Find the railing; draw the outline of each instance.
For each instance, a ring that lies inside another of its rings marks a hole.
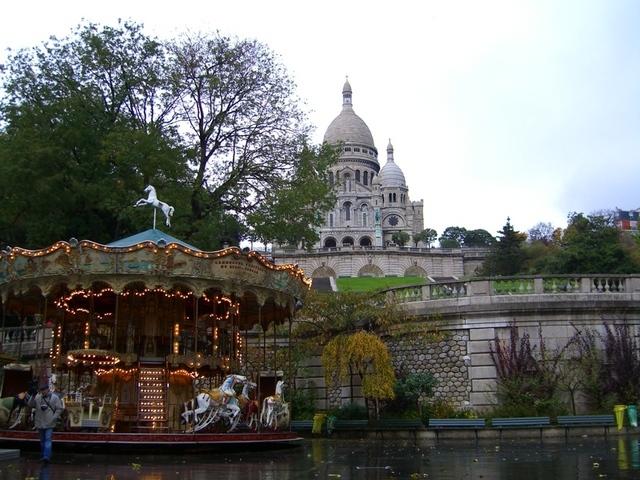
[[[39,325],[37,326],[24,326],[0,328],[0,351],[5,354],[18,357],[34,357],[43,354],[48,354],[52,344],[52,328]]]
[[[568,275],[548,276],[532,276],[489,278],[481,278],[464,281],[435,283],[413,286],[391,288],[386,291],[391,293],[402,303],[479,296],[504,296],[554,294],[610,294],[640,292],[640,275],[586,275],[582,276]]]
[[[579,292],[581,288],[581,279],[576,277],[550,277],[546,278],[543,278],[543,293],[568,293]]]
[[[296,255],[314,253],[326,253],[364,251],[388,251],[392,252],[397,251],[417,253],[445,254],[458,253],[462,252],[466,255],[476,256],[483,259],[489,251],[487,248],[471,247],[450,248],[420,247],[407,246],[401,247],[396,245],[384,246],[363,246],[357,245],[349,246],[326,247],[314,248],[308,250],[293,248],[276,247],[269,253],[276,257],[280,255]]]
[[[448,282],[446,283],[441,283],[435,284],[430,286],[430,299],[450,298],[463,297],[467,296],[467,282]]]

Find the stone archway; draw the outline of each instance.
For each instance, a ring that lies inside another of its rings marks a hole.
[[[335,238],[333,237],[326,237],[324,241],[324,248],[335,248],[337,247],[337,243]]]
[[[330,277],[337,278],[337,275],[335,271],[330,267],[324,265],[320,267],[319,267],[313,271],[311,277],[314,278],[323,278]]]
[[[384,277],[384,273],[381,268],[376,265],[372,264],[367,264],[361,268],[358,272],[358,277]]]
[[[362,236],[359,241],[359,245],[365,247],[370,247],[372,246],[372,242],[370,237],[366,236]]]
[[[425,269],[421,267],[416,265],[412,265],[412,266],[406,269],[404,273],[404,276],[409,277],[421,277],[425,278],[428,276],[427,273]]]
[[[352,237],[348,236],[347,236],[342,239],[342,246],[353,246],[354,244],[354,240]]]

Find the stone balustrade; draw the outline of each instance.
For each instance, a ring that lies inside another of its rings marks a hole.
[[[578,329],[594,329],[602,333],[605,324],[622,323],[628,325],[633,335],[640,338],[640,275],[590,275],[552,275],[482,278],[476,278],[463,281],[435,283],[389,289],[386,294],[395,296],[410,315],[417,331],[438,331],[445,335],[445,339],[438,343],[414,341],[411,346],[389,339],[396,366],[400,368],[407,365],[414,371],[427,371],[433,373],[440,382],[435,395],[459,406],[468,405],[480,410],[490,410],[497,400],[496,368],[491,355],[491,346],[496,338],[507,338],[511,325],[530,335],[534,346],[543,339],[549,348],[561,348],[568,343]]]
[[[640,293],[640,276],[632,275],[584,275],[580,276],[562,275],[546,275],[544,276],[534,276],[481,278],[462,281],[434,283],[424,285],[392,288],[388,290],[402,303],[466,297],[477,297],[513,295],[572,294],[632,293],[636,292]]]

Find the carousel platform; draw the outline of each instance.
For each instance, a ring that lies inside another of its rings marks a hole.
[[[85,450],[99,450],[103,452],[107,450],[113,453],[129,453],[133,450],[159,453],[164,451],[199,452],[204,452],[252,449],[279,448],[301,445],[303,439],[294,432],[275,432],[209,433],[123,433],[101,432],[53,432],[53,449],[80,451]],[[16,448],[39,449],[38,431],[0,430],[0,448]]]

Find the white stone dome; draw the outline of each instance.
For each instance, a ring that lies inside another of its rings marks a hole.
[[[393,147],[390,141],[387,150],[387,163],[382,168],[379,174],[381,186],[384,188],[406,188],[406,182],[404,174],[398,165],[394,163],[393,152]]]
[[[375,148],[372,135],[366,123],[354,112],[351,101],[352,93],[351,87],[347,79],[343,87],[343,107],[341,112],[331,123],[327,129],[324,137],[324,141],[331,144],[336,144],[340,142],[347,144],[354,144]]]

